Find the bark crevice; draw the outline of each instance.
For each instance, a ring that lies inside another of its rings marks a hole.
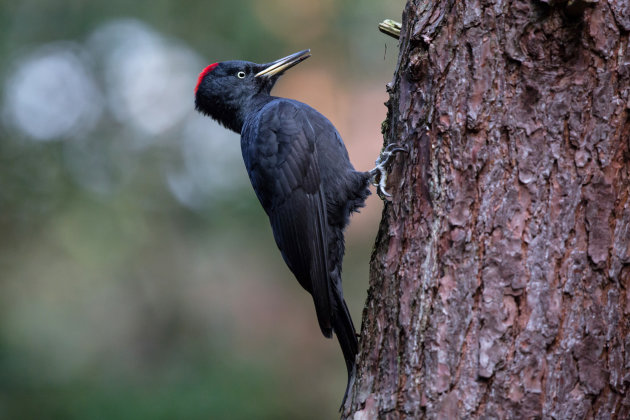
[[[621,0],[603,0],[589,5],[577,16],[568,16],[564,7],[547,5],[535,0],[480,0],[452,1],[410,0],[403,15],[399,60],[394,78],[389,86],[388,117],[383,126],[385,141],[406,144],[410,154],[398,157],[389,179],[393,201],[386,205],[371,262],[370,287],[364,312],[357,380],[343,415],[370,418],[630,418],[630,194],[630,33],[630,7]]]

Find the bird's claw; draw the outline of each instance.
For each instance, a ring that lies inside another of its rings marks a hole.
[[[408,148],[397,144],[389,144],[381,153],[375,162],[376,166],[369,172],[371,177],[371,183],[377,187],[377,193],[382,197],[388,198],[392,196],[386,190],[387,175],[386,166],[391,160],[396,152],[401,152],[408,153]]]

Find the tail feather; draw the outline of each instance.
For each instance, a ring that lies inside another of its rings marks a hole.
[[[351,382],[355,372],[355,359],[358,352],[358,342],[355,329],[347,306],[343,298],[335,293],[335,311],[333,319],[333,328],[340,344],[347,368],[348,378],[346,388],[340,410],[340,412],[343,407],[347,398]]]

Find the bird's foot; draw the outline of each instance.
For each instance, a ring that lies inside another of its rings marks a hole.
[[[377,187],[377,192],[381,198],[388,197],[392,196],[386,191],[387,173],[386,166],[392,159],[395,153],[400,152],[408,153],[408,149],[405,147],[398,144],[389,144],[381,153],[375,163],[376,165],[373,169],[369,171],[370,177],[370,182]]]

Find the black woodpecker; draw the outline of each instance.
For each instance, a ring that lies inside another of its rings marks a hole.
[[[290,99],[271,96],[270,92],[279,77],[288,69],[310,57],[310,50],[305,50],[267,64],[260,64],[244,61],[228,61],[212,64],[201,72],[195,90],[195,106],[198,111],[211,117],[229,129],[241,134],[242,155],[253,188],[270,221],[276,243],[284,260],[303,288],[312,295],[319,325],[324,336],[331,338],[333,331],[337,335],[348,371],[348,381],[343,400],[345,402],[355,367],[355,358],[358,352],[357,335],[343,295],[341,274],[344,251],[344,229],[348,225],[350,214],[360,208],[369,194],[369,183],[375,182],[381,194],[388,195],[385,190],[385,165],[394,152],[405,150],[395,145],[386,148],[377,161],[377,167],[368,172],[356,171],[350,161],[342,139],[330,121],[317,111],[306,104]]]

